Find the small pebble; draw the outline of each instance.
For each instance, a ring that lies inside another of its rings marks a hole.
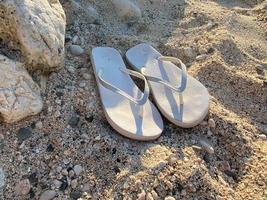
[[[266,140],[267,138],[267,136],[264,134],[260,134],[259,137],[261,140]]]
[[[154,200],[154,199],[151,193],[148,192],[146,195],[146,200]]]
[[[76,175],[79,176],[80,175],[82,171],[82,167],[79,165],[75,165],[73,169]]]
[[[71,182],[71,186],[74,190],[78,185],[78,183],[77,179],[73,179]]]
[[[94,118],[93,114],[89,113],[88,112],[85,116],[85,120],[90,123],[92,122]]]
[[[137,200],[146,200],[146,195],[145,191],[142,191],[142,192],[138,194],[138,196]]]
[[[203,150],[204,150],[208,153],[210,154],[214,154],[214,148],[206,141],[202,139],[199,140],[199,141],[202,146]]]
[[[265,125],[263,129],[263,132],[266,136],[267,134],[267,125]]]
[[[75,172],[72,170],[71,169],[68,173],[68,176],[71,178],[75,176]]]
[[[83,75],[82,75],[85,80],[89,80],[91,77],[91,75],[87,73],[83,73]]]
[[[214,120],[213,119],[209,119],[208,122],[209,127],[211,128],[215,128],[216,126],[216,124]]]
[[[53,152],[54,150],[54,148],[52,144],[49,144],[47,147],[46,151],[49,152]]]
[[[202,54],[204,55],[198,55],[196,58],[197,61],[205,60],[208,56],[207,54]]]
[[[154,199],[154,200],[158,200],[159,198],[157,192],[154,190],[152,190],[151,193]]]
[[[166,196],[164,200],[175,200],[175,198],[171,196],[168,196],[167,198]]]
[[[20,181],[16,184],[15,189],[16,194],[21,195],[26,195],[30,192],[31,188],[30,182],[29,179],[25,179]]]
[[[63,169],[61,173],[62,175],[67,176],[68,174],[68,173],[67,169]]]
[[[82,193],[79,191],[73,191],[70,193],[70,197],[75,200],[81,198],[82,197]]]
[[[72,43],[74,44],[78,44],[77,43],[79,39],[79,38],[76,34],[72,39]]]
[[[56,192],[52,190],[48,190],[44,192],[43,192],[40,197],[39,200],[51,200],[56,197]]]
[[[70,51],[72,55],[77,56],[79,56],[83,54],[84,53],[84,49],[78,45],[71,45],[70,47]]]
[[[257,71],[263,72],[265,68],[264,67],[263,65],[259,64],[257,64],[256,67]]]
[[[56,188],[60,188],[62,184],[62,182],[58,180],[54,180],[53,183],[54,184]]]
[[[23,128],[19,129],[19,130],[17,134],[17,137],[20,142],[21,142],[31,137],[32,136],[32,132],[30,128]]]
[[[211,130],[209,129],[207,133],[208,136],[212,136],[213,134]]]
[[[80,117],[76,114],[75,114],[72,116],[71,117],[68,122],[69,125],[73,128],[77,127],[78,123],[79,123]]]
[[[41,121],[37,121],[39,122],[36,122],[35,127],[40,130],[41,129],[43,128],[43,125]]]

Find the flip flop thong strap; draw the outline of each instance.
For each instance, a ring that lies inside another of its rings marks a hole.
[[[121,72],[141,79],[145,82],[144,92],[143,92],[141,97],[139,98],[135,98],[131,96],[117,87],[111,84],[104,80],[103,75],[103,71],[104,70],[100,69],[97,76],[102,86],[124,97],[135,104],[140,106],[144,105],[147,101],[149,96],[149,86],[145,76],[138,72],[124,68],[120,68],[120,70]]]
[[[180,68],[182,69],[181,77],[181,81],[179,85],[177,86],[175,86],[169,82],[160,78],[155,77],[151,76],[150,76],[145,72],[145,68],[142,68],[141,73],[150,81],[151,81],[163,84],[164,85],[177,92],[181,93],[186,89],[187,81],[187,69],[184,63],[179,59],[174,57],[164,56],[160,56],[156,59],[162,62],[163,61],[171,62],[180,64]]]

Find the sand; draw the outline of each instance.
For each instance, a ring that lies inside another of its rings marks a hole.
[[[266,135],[267,111],[267,82],[265,73],[253,58],[264,61],[267,54],[267,19],[266,2],[243,1],[209,0],[202,1],[196,0],[187,1],[184,12],[177,12],[176,0],[141,1],[135,2],[142,11],[142,19],[135,23],[127,23],[118,18],[109,1],[81,0],[80,5],[84,8],[90,5],[98,11],[98,22],[88,23],[88,16],[79,10],[71,11],[67,1],[61,1],[68,17],[67,37],[79,36],[76,43],[86,50],[82,56],[73,56],[68,49],[72,42],[67,40],[65,68],[47,77],[47,84],[43,91],[44,109],[39,115],[28,118],[16,124],[0,124],[0,145],[1,157],[0,164],[5,171],[6,183],[2,199],[38,199],[41,194],[48,189],[56,191],[56,199],[121,199],[198,199],[238,200],[249,199],[263,200],[267,198],[267,144]],[[152,142],[137,142],[124,138],[114,131],[106,121],[100,102],[89,56],[92,46],[109,46],[119,49],[123,55],[131,46],[147,41],[165,55],[178,57],[186,63],[190,75],[195,77],[207,87],[211,97],[209,114],[203,123],[191,129],[182,129],[165,120],[165,128],[161,138]],[[23,196],[15,193],[14,189],[18,182],[28,178],[31,182],[29,194]],[[24,143],[17,140],[19,128],[28,127],[33,133]],[[200,140],[206,140],[214,148],[214,154],[209,154],[201,149]],[[74,165],[82,165],[82,172],[78,176],[72,173]],[[215,121],[216,127],[209,127],[208,122],[209,118]],[[39,73],[34,73],[33,77],[40,84]],[[54,180],[58,180],[62,183],[59,188]],[[69,126],[69,121],[72,116],[72,122]]]

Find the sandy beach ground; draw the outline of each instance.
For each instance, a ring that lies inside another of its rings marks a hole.
[[[47,190],[54,194],[55,199],[125,199],[154,200],[158,199],[211,200],[266,200],[267,196],[267,80],[262,66],[253,59],[263,60],[267,58],[267,1],[228,0],[188,0],[185,4],[178,0],[142,0],[132,1],[141,9],[142,17],[137,22],[125,21],[118,16],[109,0],[80,0],[73,4],[66,0],[61,1],[67,16],[66,49],[65,66],[61,70],[48,75],[46,86],[43,90],[44,108],[40,114],[14,124],[0,123],[0,148],[1,156],[0,163],[5,175],[5,185],[1,199],[6,200],[38,199]],[[106,120],[101,105],[89,55],[92,48],[96,46],[108,46],[116,48],[124,55],[128,48],[143,42],[148,42],[156,48],[164,55],[179,57],[188,66],[188,73],[196,78],[206,86],[210,94],[210,111],[204,122],[192,129],[182,129],[164,120],[165,128],[163,134],[158,140],[150,142],[137,142],[124,138],[113,130]],[[72,44],[80,45],[85,51],[82,56],[75,56],[69,51]],[[202,145],[204,140],[215,152],[209,151]],[[40,84],[38,73],[34,73],[33,78]],[[17,194],[23,189],[27,191],[26,195]],[[28,136],[21,139],[21,133]]]

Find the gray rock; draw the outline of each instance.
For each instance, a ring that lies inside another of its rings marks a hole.
[[[82,48],[78,45],[71,45],[70,47],[70,51],[72,55],[79,56],[83,54],[84,53],[84,49]]]
[[[20,181],[16,184],[15,189],[16,194],[21,195],[27,195],[30,191],[31,187],[29,179],[25,179]]]
[[[39,113],[42,109],[43,105],[42,100],[40,94],[40,88],[32,79],[21,63],[13,61],[4,56],[0,55],[0,114],[5,122],[9,123],[16,122],[28,116],[34,115]]]
[[[206,152],[210,154],[214,154],[214,149],[211,145],[210,143],[209,145],[209,142],[203,139],[200,139],[199,142],[202,146],[203,150],[207,151]]]
[[[142,15],[140,8],[130,1],[128,0],[112,0],[112,2],[118,15],[124,20],[128,22],[131,21],[129,22],[137,21],[141,19]]]
[[[32,132],[30,128],[23,128],[19,129],[19,130],[17,134],[17,137],[20,142],[24,141],[25,140],[26,140],[32,136]]]
[[[30,70],[35,69],[40,69],[44,71],[49,71],[54,70],[59,67],[63,66],[64,54],[65,27],[66,23],[65,14],[63,8],[58,0],[30,0],[32,1],[25,0],[21,0],[18,2],[14,0],[7,0],[3,1],[0,1],[0,37],[9,42],[12,41],[16,44],[19,44],[19,48],[24,56]]]
[[[267,134],[267,125],[265,125],[263,129],[263,132],[266,136]]]
[[[82,166],[80,165],[75,165],[73,169],[76,175],[79,176],[81,174],[82,170]]]
[[[80,117],[76,114],[75,114],[72,116],[71,117],[68,122],[69,125],[73,128],[77,127],[78,124],[80,120]]]
[[[1,189],[4,187],[5,183],[5,178],[4,171],[2,167],[0,167],[0,191],[1,193]],[[1,198],[1,194],[0,196]]]
[[[51,200],[56,197],[56,192],[52,190],[48,190],[44,192],[43,192],[40,197],[39,200]]]

